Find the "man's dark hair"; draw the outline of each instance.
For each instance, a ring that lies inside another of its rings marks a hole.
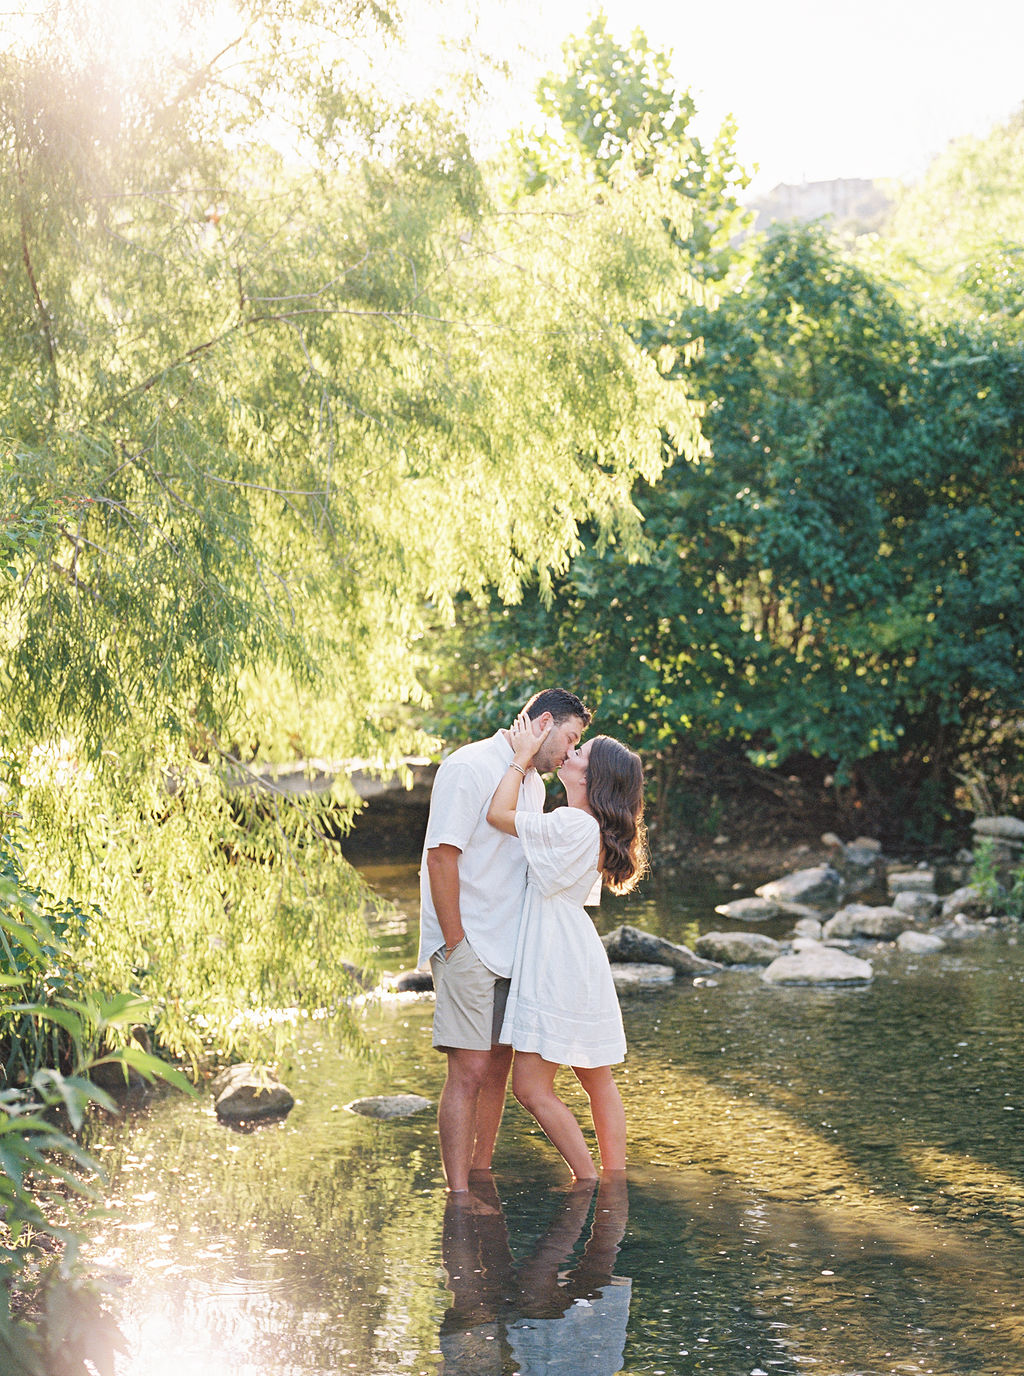
[[[532,721],[546,712],[550,712],[555,722],[560,724],[570,717],[579,717],[585,727],[592,721],[592,713],[575,694],[560,688],[553,688],[539,691],[526,704],[524,709]]]

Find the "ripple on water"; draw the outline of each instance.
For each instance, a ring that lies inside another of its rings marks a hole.
[[[666,1373],[876,1376],[918,1371],[938,1376],[1019,1376],[1024,1364],[1019,1278],[1024,1271],[1024,1150],[1020,1138],[1020,1047],[1024,1042],[1024,956],[998,938],[929,962],[880,959],[874,984],[862,990],[768,990],[754,972],[727,972],[714,984],[622,996],[631,1053],[619,1076],[631,1128],[631,1168],[625,1217],[589,1202],[582,1216],[550,1147],[518,1106],[510,1103],[500,1145],[494,1196],[479,1217],[453,1223],[441,1186],[432,1111],[390,1124],[359,1118],[342,1107],[364,1093],[414,1092],[437,1100],[443,1065],[430,1046],[430,1002],[380,1004],[365,1010],[367,1036],[388,1058],[386,1071],[347,1059],[318,1026],[310,1029],[286,1078],[299,1099],[289,1119],[242,1137],[222,1127],[209,1109],[168,1097],[101,1140],[118,1212],[95,1227],[87,1255],[116,1288],[131,1352],[118,1367],[122,1376],[305,1376],[325,1372],[465,1372],[458,1350],[483,1351],[492,1372],[520,1371],[531,1323],[555,1353],[580,1340],[581,1314],[620,1347],[626,1373]],[[678,940],[679,913],[663,914],[662,932]]]

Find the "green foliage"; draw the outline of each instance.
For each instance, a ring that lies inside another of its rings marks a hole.
[[[82,968],[90,988],[131,990],[151,999],[159,1039],[191,1057],[250,1038],[268,1010],[332,1010],[353,1034],[345,961],[367,962],[362,891],[335,844],[358,805],[342,774],[329,799],[255,785],[268,761],[359,759],[377,767],[430,745],[415,723],[431,628],[450,619],[455,597],[493,587],[510,600],[533,578],[544,592],[578,548],[581,522],[629,550],[641,541],[632,484],[662,471],[666,437],[683,453],[699,445],[697,414],[666,360],[637,345],[627,323],[677,302],[690,280],[665,235],[676,160],[628,151],[601,186],[576,173],[513,201],[474,156],[460,124],[440,106],[399,107],[376,91],[351,37],[383,43],[397,22],[385,6],[241,3],[233,41],[208,52],[203,5],[169,6],[176,56],[127,87],[95,34],[60,44],[79,7],[55,7],[48,37],[0,63],[0,256],[13,267],[0,304],[0,498],[6,574],[0,578],[0,751],[10,762],[6,787],[26,830],[25,883],[80,896],[104,912],[81,933]],[[270,122],[284,112],[296,133],[284,152]]]
[[[956,140],[936,158],[921,181],[905,191],[879,246],[894,270],[937,315],[976,314],[1014,330],[1018,337],[1021,317],[1021,244],[1024,239],[1024,191],[1019,172],[1024,152],[1024,107],[984,137],[968,137]]]
[[[816,231],[793,230],[763,242],[743,287],[726,293],[717,309],[694,307],[677,327],[682,339],[703,338],[703,353],[692,372],[712,453],[698,462],[679,461],[637,496],[649,545],[644,559],[591,542],[558,585],[554,606],[495,611],[476,656],[528,681],[538,662],[584,690],[597,705],[603,729],[617,729],[653,757],[731,741],[768,766],[799,755],[821,758],[840,784],[855,784],[877,825],[926,841],[952,814],[957,771],[966,755],[982,756],[993,721],[1013,721],[1024,689],[1024,620],[1016,590],[1024,573],[1021,537],[1024,356],[977,324],[938,327],[920,318],[873,272],[836,249]]]
[[[609,33],[604,15],[595,17],[583,35],[568,40],[564,46],[565,70],[545,76],[537,89],[538,106],[553,124],[553,132],[532,133],[519,148],[520,174],[530,191],[579,172],[608,182],[638,146],[644,158],[671,157],[677,162],[671,184],[679,199],[673,210],[674,243],[688,255],[688,266],[698,277],[722,278],[736,256],[731,244],[746,220],[737,198],[751,179],[735,160],[735,123],[730,116],[707,147],[690,128],[697,107],[690,91],[680,89],[671,71],[671,54],[652,49],[640,28],[623,45]]]
[[[991,838],[982,838],[976,843],[969,882],[978,889],[990,910],[1019,920],[1024,918],[1024,867],[1019,866],[1009,870],[999,864],[997,845]]]
[[[117,1112],[113,1099],[92,1080],[97,1068],[109,1063],[152,1080],[158,1078],[191,1093],[191,1085],[178,1070],[123,1039],[127,1026],[152,1018],[150,1004],[130,993],[106,998],[86,991],[71,947],[96,912],[85,914],[73,902],[59,901],[28,886],[21,871],[20,848],[12,836],[0,833],[0,941],[3,950],[0,1005],[0,1042],[5,1058],[0,1104],[0,1343],[4,1372],[14,1376],[85,1376],[90,1370],[111,1374],[120,1334],[97,1292],[75,1270],[78,1219],[68,1220],[75,1201],[92,1207],[103,1175],[98,1162],[75,1140],[91,1107]],[[40,1267],[40,1258],[57,1250],[59,1257]]]

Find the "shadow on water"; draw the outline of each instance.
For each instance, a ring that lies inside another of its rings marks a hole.
[[[373,1005],[366,1011],[366,1034],[387,1058],[387,1070],[345,1060],[316,1027],[310,1028],[285,1074],[299,1101],[288,1119],[244,1136],[220,1127],[211,1109],[168,1097],[98,1143],[112,1174],[112,1216],[94,1230],[86,1256],[115,1289],[130,1350],[118,1369],[126,1376],[311,1376],[315,1373],[427,1373],[438,1376],[628,1373],[632,1376],[789,1376],[812,1370],[831,1376],[1020,1376],[1024,1363],[1019,1277],[1024,1271],[1024,1157],[1019,1047],[1024,1039],[1024,951],[997,937],[926,960],[875,951],[876,981],[863,990],[770,989],[750,970],[622,997],[630,1054],[619,1076],[631,1130],[629,1186],[571,1189],[561,1162],[525,1113],[509,1103],[492,1183],[480,1182],[468,1210],[445,1201],[431,1112],[393,1123],[360,1118],[343,1106],[364,1093],[413,1091],[437,1100],[444,1064],[430,1046],[431,1000],[409,996]],[[664,934],[716,923],[712,899],[680,896],[660,909]],[[408,962],[416,925],[395,914],[384,923],[380,938],[392,969]],[[400,866],[370,878],[413,913],[414,876]],[[601,925],[653,925],[628,906],[603,912]],[[569,1076],[563,1091],[580,1108]]]

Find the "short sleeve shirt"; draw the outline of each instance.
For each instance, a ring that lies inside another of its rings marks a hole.
[[[510,976],[526,885],[526,863],[520,840],[489,825],[485,815],[495,790],[513,759],[513,751],[501,731],[490,738],[461,747],[441,763],[434,781],[420,873],[420,936],[419,963],[423,965],[445,943],[430,891],[427,863],[427,851],[445,843],[459,849],[460,912],[466,936],[480,960],[497,975]],[[537,773],[530,769],[520,789],[519,810],[543,811],[545,786]]]

